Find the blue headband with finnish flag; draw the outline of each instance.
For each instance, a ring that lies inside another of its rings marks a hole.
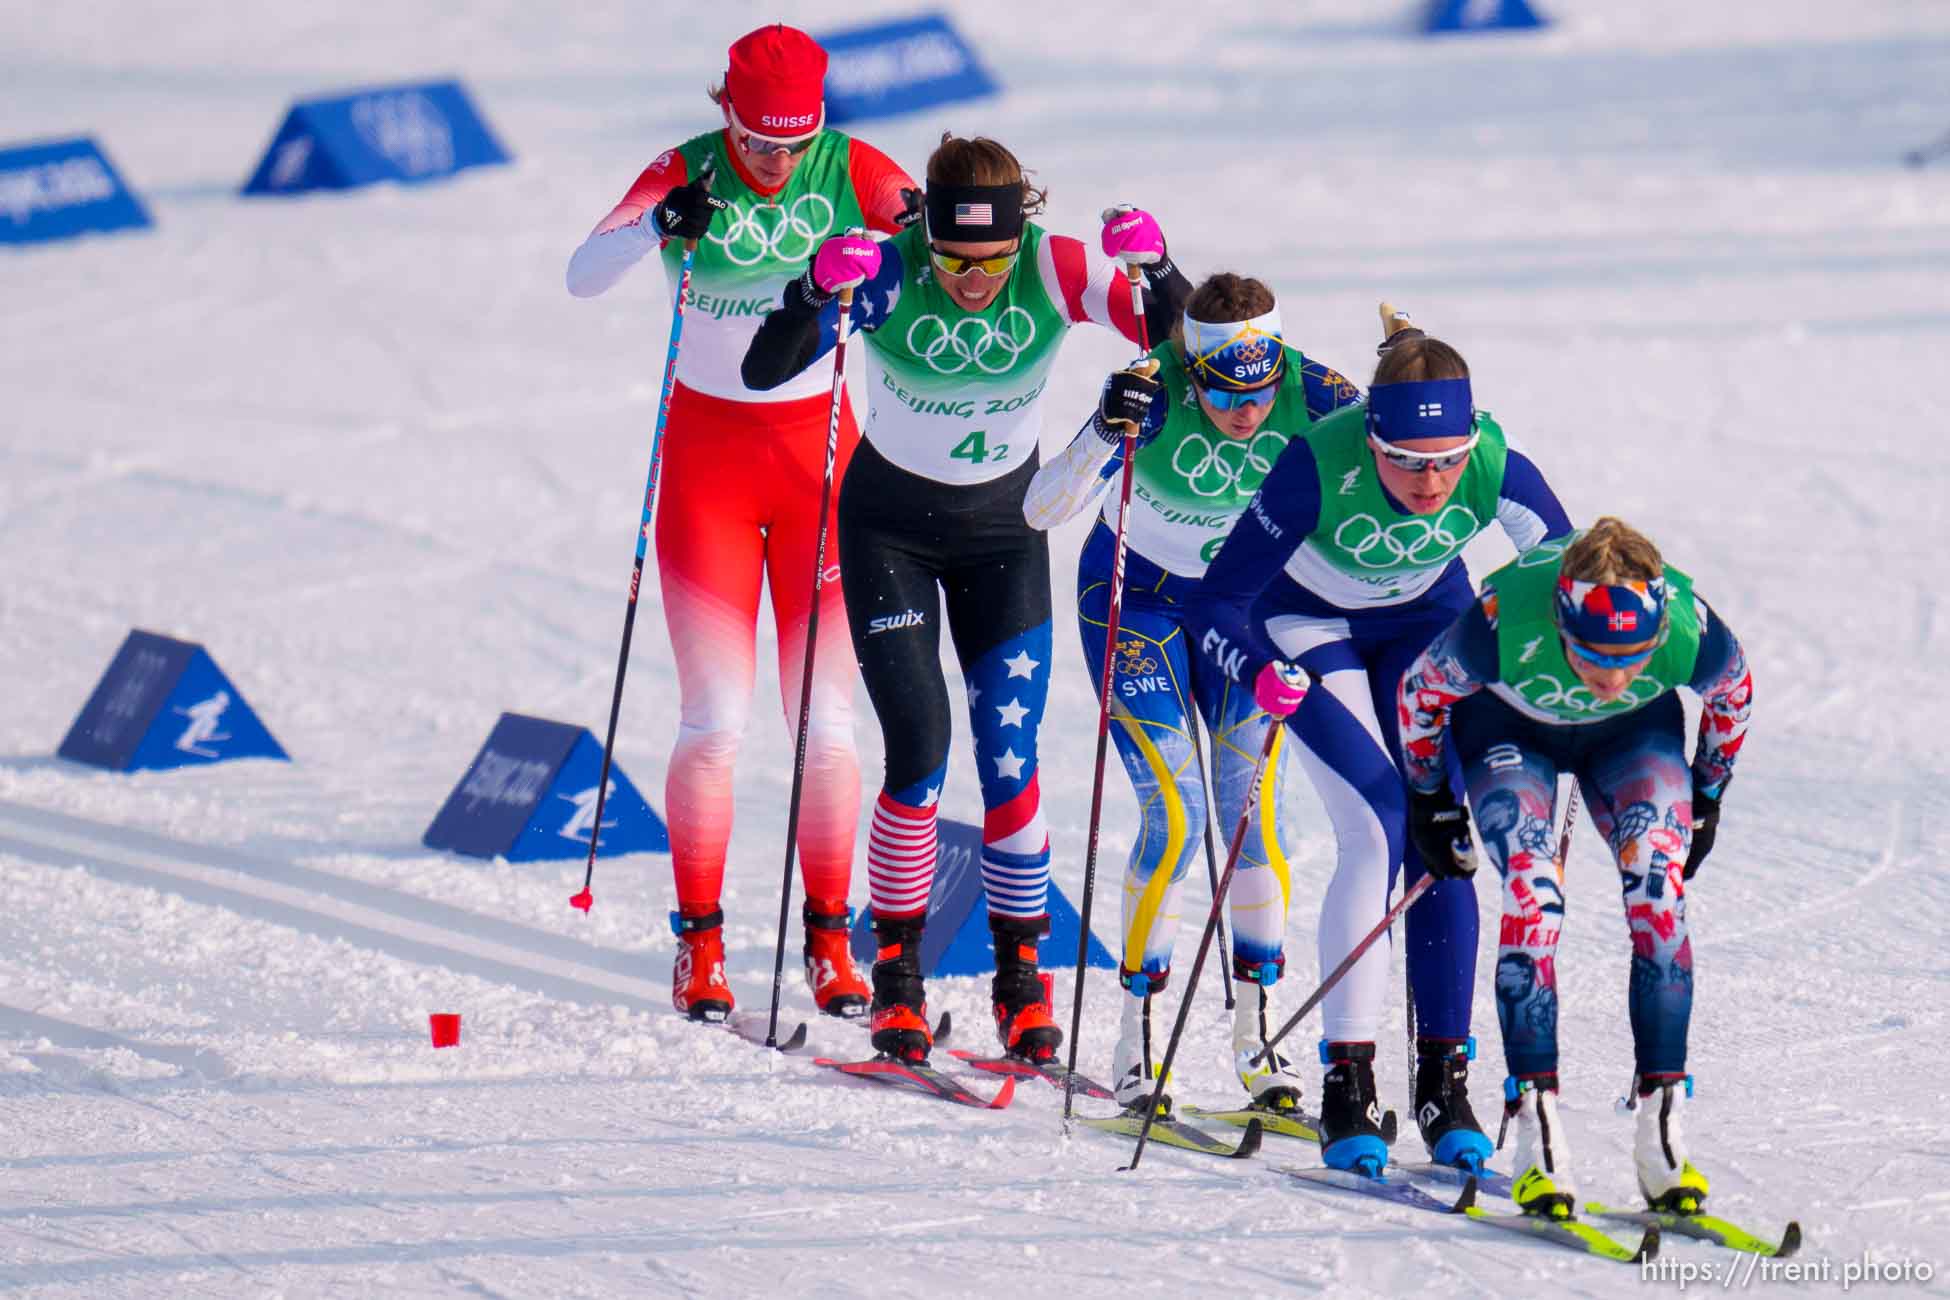
[[[1393,444],[1420,439],[1468,437],[1473,431],[1475,413],[1469,379],[1414,380],[1373,386],[1368,395],[1367,432],[1383,441]]]
[[[1205,388],[1236,392],[1255,390],[1278,380],[1283,373],[1285,352],[1278,306],[1246,321],[1202,322],[1187,314],[1183,317],[1185,363],[1196,382]]]

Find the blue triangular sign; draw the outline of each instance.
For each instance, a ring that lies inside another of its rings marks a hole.
[[[118,771],[167,769],[249,757],[289,759],[239,691],[201,645],[137,629],[129,634],[60,746],[60,757]]]
[[[602,749],[585,727],[505,712],[422,838],[426,846],[478,857],[502,857],[511,862],[586,858],[594,825],[596,784],[601,769]],[[605,854],[669,851],[667,828],[616,763],[611,763],[599,848]]]
[[[1528,0],[1431,0],[1423,30],[1430,34],[1530,29],[1546,26],[1546,20],[1536,12]]]

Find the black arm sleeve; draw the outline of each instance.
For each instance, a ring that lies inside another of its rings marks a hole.
[[[1159,262],[1141,269],[1146,283],[1145,310],[1148,338],[1155,342],[1167,338],[1182,311],[1183,304],[1193,290],[1191,284],[1177,267],[1168,252]]]
[[[741,376],[747,388],[764,391],[778,387],[810,366],[821,351],[823,305],[809,301],[800,281],[787,285],[782,297],[782,305],[768,313],[755,334],[741,363]]]

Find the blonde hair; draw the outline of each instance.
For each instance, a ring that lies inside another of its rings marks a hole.
[[[1607,516],[1599,519],[1564,551],[1561,574],[1571,580],[1606,585],[1617,585],[1634,581],[1651,581],[1664,575],[1663,561],[1657,547],[1646,537],[1616,517]]]
[[[1020,185],[1022,190],[1021,209],[1024,218],[1040,214],[1045,208],[1047,195],[1045,190],[1031,185],[1020,162],[1006,146],[986,137],[962,138],[944,130],[939,144],[929,157],[925,175],[928,182],[945,185],[992,186]]]

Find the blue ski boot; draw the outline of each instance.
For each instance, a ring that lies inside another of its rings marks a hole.
[[[1432,1161],[1480,1173],[1494,1151],[1493,1145],[1475,1117],[1467,1092],[1468,1064],[1475,1056],[1475,1038],[1460,1040],[1417,1037],[1416,1046],[1418,1062],[1414,1090],[1415,1116]]]

